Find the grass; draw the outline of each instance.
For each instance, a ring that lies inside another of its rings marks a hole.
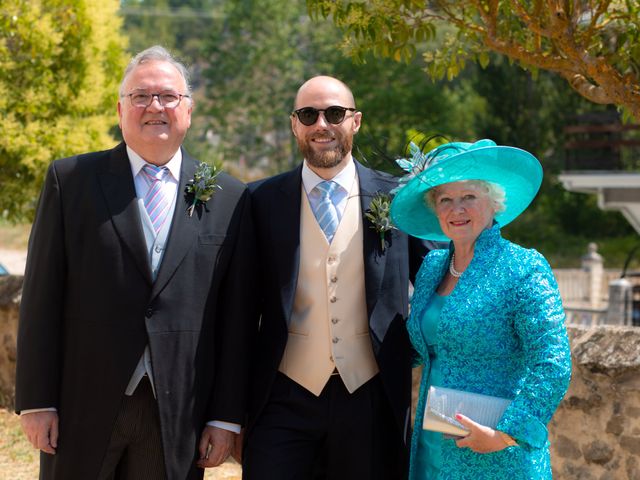
[[[0,480],[32,480],[38,478],[38,460],[39,456],[36,450],[32,448],[24,436],[21,430],[18,416],[8,410],[0,409]]]
[[[12,412],[5,409],[0,409],[0,480],[33,480],[38,478],[38,470],[39,456],[37,451],[33,449],[21,431],[19,417]],[[241,480],[241,469],[235,462],[229,461],[216,469],[206,469],[205,480]]]

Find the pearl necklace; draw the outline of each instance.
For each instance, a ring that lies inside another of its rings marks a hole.
[[[451,259],[449,267],[449,272],[453,277],[458,278],[465,272],[463,271],[461,272],[456,270],[454,266],[455,258],[455,253],[453,253]]]

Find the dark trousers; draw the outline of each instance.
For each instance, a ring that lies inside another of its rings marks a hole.
[[[148,379],[144,376],[132,396],[124,397],[112,434],[104,461],[97,480],[166,480],[166,476],[157,403],[153,395],[151,385]]]
[[[332,376],[319,398],[279,372],[272,388],[270,399],[256,423],[249,433],[243,455],[243,480],[334,480],[349,479],[366,480],[371,479],[390,480],[406,478],[407,460],[406,450],[402,444],[402,435],[394,420],[387,398],[378,375],[350,395],[338,374]]]

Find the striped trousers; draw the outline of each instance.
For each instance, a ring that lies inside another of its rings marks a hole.
[[[97,480],[166,480],[163,452],[157,403],[153,395],[151,385],[147,377],[143,377],[133,394],[129,396],[125,395],[116,421],[114,426],[106,455]]]

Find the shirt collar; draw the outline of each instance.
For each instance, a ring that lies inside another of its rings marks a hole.
[[[334,177],[330,180],[339,184],[347,193],[351,191],[356,173],[355,164],[352,158],[350,158],[346,166]],[[308,194],[320,183],[325,180],[314,172],[308,165],[306,159],[303,161],[302,174],[302,180],[306,193]]]
[[[143,158],[127,145],[126,148],[130,164],[133,177],[135,178],[143,167],[147,162]],[[180,147],[172,158],[163,166],[167,167],[173,178],[179,182],[182,159],[182,152]]]

